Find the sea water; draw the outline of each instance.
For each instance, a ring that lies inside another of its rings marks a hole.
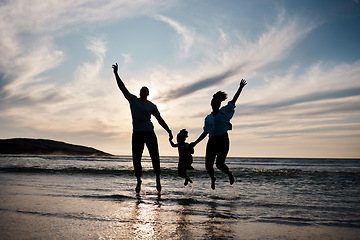
[[[216,190],[210,189],[210,179],[206,173],[203,157],[194,157],[193,169],[187,172],[194,183],[185,187],[183,179],[177,176],[177,157],[161,157],[161,175],[162,191],[158,195],[151,162],[147,156],[142,159],[143,178],[141,194],[135,194],[136,179],[134,175],[131,156],[96,157],[66,156],[17,156],[1,155],[0,163],[0,239],[280,239],[357,239],[360,235],[360,159],[302,159],[268,158],[227,158],[226,162],[236,179],[235,185],[230,186],[228,176],[216,169]]]

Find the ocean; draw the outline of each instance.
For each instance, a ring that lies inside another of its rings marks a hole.
[[[236,179],[235,185],[230,186],[228,176],[216,169],[216,190],[210,189],[210,179],[205,170],[204,157],[194,157],[193,170],[187,171],[194,183],[185,187],[183,179],[177,176],[177,157],[161,157],[161,174],[162,194],[157,194],[154,174],[149,157],[143,157],[143,182],[140,194],[135,194],[136,179],[134,175],[131,156],[96,157],[78,156],[30,156],[0,155],[0,239],[360,239],[360,159],[308,159],[276,158],[227,158],[226,162]]]

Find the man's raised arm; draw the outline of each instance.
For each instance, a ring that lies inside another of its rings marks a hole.
[[[123,82],[120,78],[118,74],[118,64],[116,63],[113,65],[112,66],[113,70],[118,86],[122,92],[124,96],[128,101],[130,97],[130,93]]]

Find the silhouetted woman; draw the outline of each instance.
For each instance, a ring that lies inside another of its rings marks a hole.
[[[242,90],[247,83],[244,79],[242,79],[239,87],[232,100],[228,102],[227,106],[220,108],[222,102],[227,98],[227,93],[220,91],[213,95],[213,98],[211,102],[212,113],[208,115],[205,119],[204,131],[198,138],[195,142],[191,143],[192,147],[196,145],[201,141],[209,134],[209,138],[206,149],[206,154],[205,161],[206,169],[211,179],[211,188],[215,190],[215,184],[216,178],[214,174],[214,168],[213,166],[216,158],[216,167],[220,170],[228,174],[229,179],[231,186],[235,180],[231,172],[225,163],[226,158],[229,150],[229,139],[227,131],[232,129],[232,124],[231,126],[230,120],[233,116],[235,111],[235,105],[238,98]]]

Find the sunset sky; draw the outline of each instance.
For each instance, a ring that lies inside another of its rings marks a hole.
[[[116,61],[119,65],[119,73],[130,92],[138,96],[141,86],[148,86],[150,93],[149,99],[155,103],[175,136],[183,127],[189,131],[189,142],[193,141],[201,134],[205,116],[211,112],[210,102],[213,94],[220,89],[227,92],[230,101],[243,77],[248,82],[237,103],[236,112],[232,120],[233,130],[229,132],[231,143],[229,156],[248,157],[305,157],[360,158],[360,4],[358,0],[306,0],[302,1],[280,0],[230,0],[226,1],[154,0],[79,0],[75,1],[35,0],[4,0],[0,5],[0,139],[21,137],[51,139],[93,147],[116,155],[130,155],[132,126],[129,105],[118,88],[111,67]],[[160,155],[177,155],[177,150],[169,145],[166,131],[152,118],[160,145]],[[207,140],[203,140],[195,149],[195,156],[203,156]]]

